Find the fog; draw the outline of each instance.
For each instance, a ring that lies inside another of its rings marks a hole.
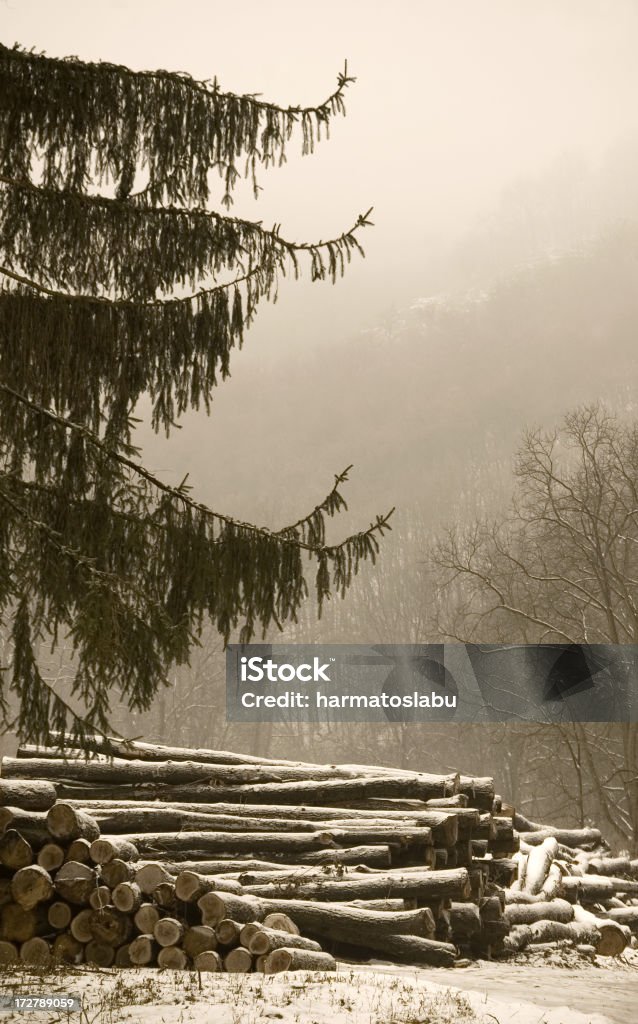
[[[229,514],[275,523],[288,514],[304,514],[329,487],[334,473],[353,461],[352,523],[364,523],[387,506],[418,504],[437,520],[483,488],[495,492],[494,474],[504,482],[521,429],[529,422],[553,423],[572,404],[602,397],[625,406],[634,363],[632,333],[635,275],[632,224],[638,212],[637,4],[592,0],[481,0],[309,5],[283,0],[231,4],[184,2],[93,3],[8,0],[0,6],[3,39],[47,52],[150,68],[182,69],[201,79],[216,77],[226,90],[256,92],[279,103],[316,104],[332,91],[345,60],[357,81],[347,91],[347,117],[334,120],[330,140],[303,159],[293,141],[286,166],[262,172],[257,203],[249,187],[238,188],[233,213],[280,226],[283,236],[300,240],[332,237],[351,225],[358,214],[372,206],[375,226],[362,234],[367,259],[356,258],[338,284],[284,281],[276,306],[262,304],[242,352],[233,354],[230,378],[216,392],[211,416],[188,414],[168,443],[143,426],[138,434],[149,464],[169,481],[181,480],[187,470],[196,494]]]

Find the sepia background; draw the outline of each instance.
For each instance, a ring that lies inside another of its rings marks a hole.
[[[147,465],[170,484],[189,474],[194,495],[227,514],[275,528],[304,513],[330,489],[334,473],[354,463],[337,537],[395,506],[394,531],[383,543],[379,562],[317,621],[312,603],[286,641],[374,644],[442,640],[635,643],[638,635],[638,409],[635,392],[638,261],[638,5],[632,0],[437,0],[308,4],[286,0],[219,2],[0,2],[2,40],[59,56],[186,71],[200,79],[217,77],[223,89],[261,95],[281,104],[315,104],[331,93],[345,60],[357,81],[347,92],[347,115],[308,159],[291,145],[287,165],[262,172],[258,202],[248,186],[237,190],[234,214],[280,226],[284,238],[315,240],[336,236],[372,205],[374,226],[363,234],[366,260],[355,259],[338,285],[287,280],[275,305],[261,309],[208,416],[188,413],[169,440],[152,433],[141,406],[138,439]],[[502,792],[532,818],[582,824],[594,818],[620,846],[638,844],[638,729],[635,725],[495,726],[400,725],[320,728],[227,725],[224,715],[224,655],[219,637],[206,632],[188,667],[178,669],[151,713],[134,719],[124,707],[114,715],[123,733],[182,745],[229,746],[282,757],[381,762],[417,768],[494,774]],[[63,678],[64,662],[49,667]]]

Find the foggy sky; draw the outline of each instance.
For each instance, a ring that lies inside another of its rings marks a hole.
[[[304,241],[333,237],[372,205],[375,226],[362,235],[367,259],[355,259],[338,285],[285,282],[276,306],[262,304],[243,351],[232,356],[232,376],[214,396],[212,417],[189,412],[168,445],[146,432],[141,435],[150,465],[170,482],[192,470],[196,495],[229,513],[251,518],[273,477],[287,473],[299,482],[298,513],[304,513],[329,488],[332,473],[369,457],[370,435],[384,416],[399,437],[406,408],[398,389],[353,418],[347,416],[349,378],[333,394],[307,377],[306,433],[295,409],[286,422],[285,387],[297,355],[343,343],[419,297],[485,284],[528,259],[572,245],[612,221],[638,215],[638,61],[638,5],[632,0],[408,0],[304,3],[293,0],[240,0],[236,4],[190,0],[87,3],[76,0],[0,0],[1,39],[55,55],[122,63],[139,70],[161,67],[219,80],[222,90],[260,94],[280,104],[317,104],[333,92],[345,58],[357,81],[346,94],[347,117],[333,120],[330,140],[304,159],[293,139],[285,166],[260,173],[263,190],[255,203],[250,187],[237,188],[233,214],[280,225],[283,236]],[[444,459],[448,425],[425,426],[426,443],[416,451],[391,448],[378,453],[376,488],[386,494],[381,466],[394,466],[388,505],[402,497],[401,473],[430,494],[438,483],[429,463]],[[494,380],[485,417],[508,404],[507,386],[499,384],[503,361],[491,366],[485,352],[485,376]],[[534,413],[534,394],[514,409],[505,448],[513,452],[520,431]],[[561,375],[545,374],[557,410],[564,411]],[[575,397],[588,401],[597,397],[594,372]],[[348,493],[361,495],[371,486],[370,467]],[[466,400],[450,389],[449,421]],[[428,388],[437,388],[427,373],[423,378],[425,420]],[[363,502],[363,521],[381,509]],[[276,419],[280,448],[273,451],[272,428]],[[466,424],[468,445],[475,439],[475,423]],[[333,446],[326,457],[324,428]],[[410,427],[419,439],[419,422]]]
[[[332,92],[345,58],[358,81],[347,92],[347,118],[334,120],[331,141],[320,144],[313,157],[302,159],[292,144],[287,166],[260,176],[264,190],[256,203],[248,188],[238,192],[234,213],[282,225],[282,233],[297,239],[327,238],[351,225],[356,215],[374,205],[375,228],[365,233],[366,263],[356,263],[340,287],[288,288],[274,318],[269,344],[298,343],[290,337],[303,329],[305,344],[358,327],[367,316],[439,285],[442,266],[461,237],[496,205],[505,188],[574,156],[592,169],[622,140],[638,135],[638,63],[635,58],[638,35],[638,6],[631,0],[398,0],[392,3],[366,0],[326,0],[319,5],[295,0],[241,0],[234,4],[192,0],[85,3],[77,0],[5,0],[0,5],[2,40],[59,55],[123,63],[137,69],[165,68],[184,70],[201,79],[217,76],[224,90],[255,92],[281,104],[316,104]]]

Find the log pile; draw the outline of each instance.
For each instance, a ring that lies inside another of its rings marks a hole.
[[[334,956],[358,960],[378,956],[399,962],[451,967],[460,956],[498,956],[522,950],[528,945],[567,939],[603,955],[617,955],[638,926],[638,863],[610,857],[597,830],[555,830],[525,820],[495,796],[493,781],[450,774],[440,776],[362,765],[314,765],[218,752],[113,741],[109,753],[97,737],[88,754],[22,746],[16,758],[3,758],[0,791],[0,962],[17,957],[34,963],[56,958],[105,966],[127,964],[229,971],[334,970]]]

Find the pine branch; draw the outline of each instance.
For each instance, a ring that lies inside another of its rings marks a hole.
[[[224,204],[232,203],[231,192],[242,175],[236,166],[241,155],[246,157],[246,171],[257,194],[256,166],[285,162],[286,144],[298,124],[301,128],[303,154],[312,152],[324,126],[327,134],[331,117],[345,112],[343,93],[353,79],[344,69],[332,94],[318,106],[279,106],[251,96],[222,92],[216,82],[198,82],[183,74],[164,71],[138,72],[114,64],[82,62],[75,58],[57,59],[0,45],[0,170],[15,177],[28,177],[34,151],[43,155],[45,185],[83,190],[89,180],[116,182],[119,196],[130,196],[138,168],[146,166],[149,176],[148,194],[153,202],[165,195],[169,200],[204,204],[209,194],[208,172],[215,168],[224,180]],[[24,111],[22,122],[16,122],[12,113],[17,109]]]
[[[157,303],[157,290],[169,292],[178,284],[195,283],[249,260],[253,267],[280,264],[282,257],[288,256],[298,277],[300,253],[310,257],[313,280],[328,277],[335,283],[338,273],[342,275],[353,250],[365,255],[355,233],[370,224],[370,210],[358,217],[352,227],[331,239],[314,242],[295,242],[282,238],[277,227],[267,231],[262,224],[205,210],[170,207],[140,207],[125,201],[99,196],[60,191],[0,174],[0,183],[6,187],[0,192],[0,246],[7,272],[21,273],[23,283],[43,291],[42,278],[57,282],[57,288],[50,287],[46,293],[63,296],[62,288],[92,294],[75,296],[76,301],[89,301],[100,290],[120,292],[117,302],[129,301],[137,305]],[[197,294],[178,299],[183,302],[197,298]],[[88,248],[93,255],[90,261],[85,258]]]
[[[349,546],[390,528],[389,520],[395,509],[391,509],[386,515],[377,517],[367,530],[351,535],[337,545],[327,547],[322,543],[310,543],[286,535],[316,515],[318,511],[328,508],[344,507],[345,503],[337,491],[337,485],[347,479],[347,471],[337,476],[335,486],[328,496],[306,519],[300,520],[298,524],[283,531],[274,532],[217,512],[189,497],[184,488],[175,488],[163,482],[139,463],[118,451],[108,447],[104,442],[85,426],[75,423],[49,410],[42,408],[1,382],[0,389],[41,417],[57,426],[81,436],[90,446],[126,468],[164,494],[180,503],[184,507],[201,514],[224,525],[266,538],[275,540],[283,545],[291,544],[312,554],[327,554],[332,557]]]

